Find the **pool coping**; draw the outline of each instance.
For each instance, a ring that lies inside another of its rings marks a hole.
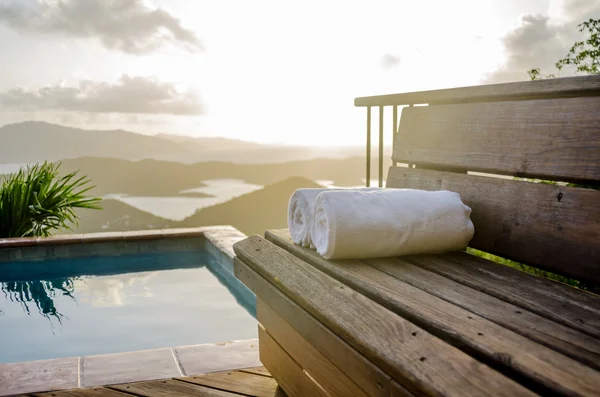
[[[258,348],[258,339],[235,340],[224,342],[134,351],[130,352],[62,358],[5,364],[0,364],[0,396],[14,396],[26,393],[35,393],[103,386],[107,385],[173,378],[261,366]]]
[[[130,352],[0,364],[0,396],[5,396],[97,386],[120,383],[161,379],[243,368],[261,366],[258,349],[258,339],[247,339],[187,346],[171,347]],[[21,259],[20,250],[27,247],[47,247],[96,243],[127,242],[173,239],[202,238],[201,246],[209,252],[221,266],[220,272],[225,272],[230,280],[238,280],[233,273],[233,244],[247,237],[234,227],[225,225],[192,228],[162,229],[65,235],[40,238],[28,238],[0,239],[0,252],[17,251]],[[250,291],[245,294],[244,300],[255,300],[255,295]],[[27,261],[40,260],[36,258]]]

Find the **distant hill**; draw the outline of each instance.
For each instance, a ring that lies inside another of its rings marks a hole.
[[[42,122],[29,121],[0,127],[0,164],[36,162],[46,160],[52,161],[84,157],[108,157],[135,161],[143,159],[149,159],[190,163],[216,161],[236,163],[272,163],[313,159],[320,157],[341,158],[362,155],[365,150],[361,147],[340,147],[322,148],[312,147],[309,142],[305,147],[274,145],[262,145],[257,143],[219,137],[201,137],[197,138],[167,134],[147,135],[121,130],[86,130]]]
[[[189,146],[190,145],[197,150],[243,150],[251,148],[256,148],[264,146],[258,143],[240,140],[214,136],[210,137],[194,137],[179,135],[162,133],[154,136],[175,142],[184,143]]]
[[[322,187],[306,178],[292,177],[267,186],[262,189],[233,199],[227,202],[198,210],[195,214],[178,223],[176,227],[195,227],[219,224],[225,224],[233,226],[247,235],[262,234],[268,229],[287,227],[287,209],[290,196],[296,189],[303,188]]]
[[[79,226],[71,225],[73,231],[65,230],[58,234],[81,233],[88,233],[106,231],[116,231],[139,230],[168,228],[173,227],[174,221],[161,218],[144,211],[139,210],[125,203],[111,199],[106,199],[101,201],[100,205],[102,210],[79,209],[76,213],[79,217]]]
[[[113,193],[119,193],[142,196],[177,196],[180,191],[202,186],[202,181],[209,179],[240,179],[252,184],[267,185],[294,176],[302,177],[312,181],[329,180],[340,186],[356,186],[364,184],[365,168],[365,157],[356,157],[341,159],[331,159],[323,158],[311,160],[285,162],[277,164],[237,164],[225,162],[205,162],[193,164],[186,164],[153,160],[145,160],[133,162],[119,159],[84,157],[62,161],[61,169],[63,173],[79,170],[81,174],[88,176],[96,187],[91,193],[100,196]],[[376,159],[373,158],[372,177],[376,177]],[[386,173],[392,160],[386,159],[384,163],[384,170]]]
[[[0,158],[3,163],[25,163],[46,160],[53,161],[68,158],[87,156],[109,157],[133,160],[151,158],[198,160],[199,156],[182,142],[175,142],[167,139],[139,134],[121,130],[111,130],[101,131],[77,129],[43,122],[24,122],[0,127]]]

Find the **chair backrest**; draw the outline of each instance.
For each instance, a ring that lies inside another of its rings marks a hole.
[[[460,88],[380,97],[386,105],[403,105],[411,95],[429,106],[403,107],[394,145],[392,160],[409,166],[392,166],[388,171],[387,187],[406,187],[430,190],[445,189],[458,192],[465,203],[471,207],[476,232],[471,247],[576,279],[600,283],[600,191],[580,185],[600,186],[600,75],[531,82]],[[543,179],[552,183],[541,183],[519,180],[514,177]],[[376,106],[376,97],[369,97],[372,106]]]

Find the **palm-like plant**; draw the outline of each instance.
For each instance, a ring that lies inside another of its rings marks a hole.
[[[58,175],[59,164],[45,162],[41,164],[37,164],[10,175],[4,179],[0,185],[0,237],[20,237],[49,236],[54,230],[62,228],[70,229],[69,224],[77,224],[76,208],[101,209],[98,205],[101,199],[93,197],[85,197],[86,193],[95,186],[88,186],[90,181],[85,177],[78,177],[76,171],[63,176]]]

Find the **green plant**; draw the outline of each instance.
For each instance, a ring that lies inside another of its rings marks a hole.
[[[575,67],[576,72],[588,74],[600,74],[600,19],[590,19],[578,25],[579,31],[588,33],[589,37],[582,41],[575,42],[565,57],[557,62],[555,66],[559,72],[566,66],[570,66]],[[557,75],[551,74],[542,77],[541,71],[538,67],[527,72],[531,80],[537,80],[541,78],[553,78]]]
[[[10,175],[3,180],[0,186],[0,237],[23,237],[48,236],[55,230],[63,228],[70,229],[69,224],[77,224],[76,208],[101,209],[98,205],[101,199],[93,197],[85,197],[86,193],[95,186],[88,186],[90,181],[85,177],[77,177],[77,171],[61,176],[58,172],[59,164],[45,162],[41,164],[37,164]]]

